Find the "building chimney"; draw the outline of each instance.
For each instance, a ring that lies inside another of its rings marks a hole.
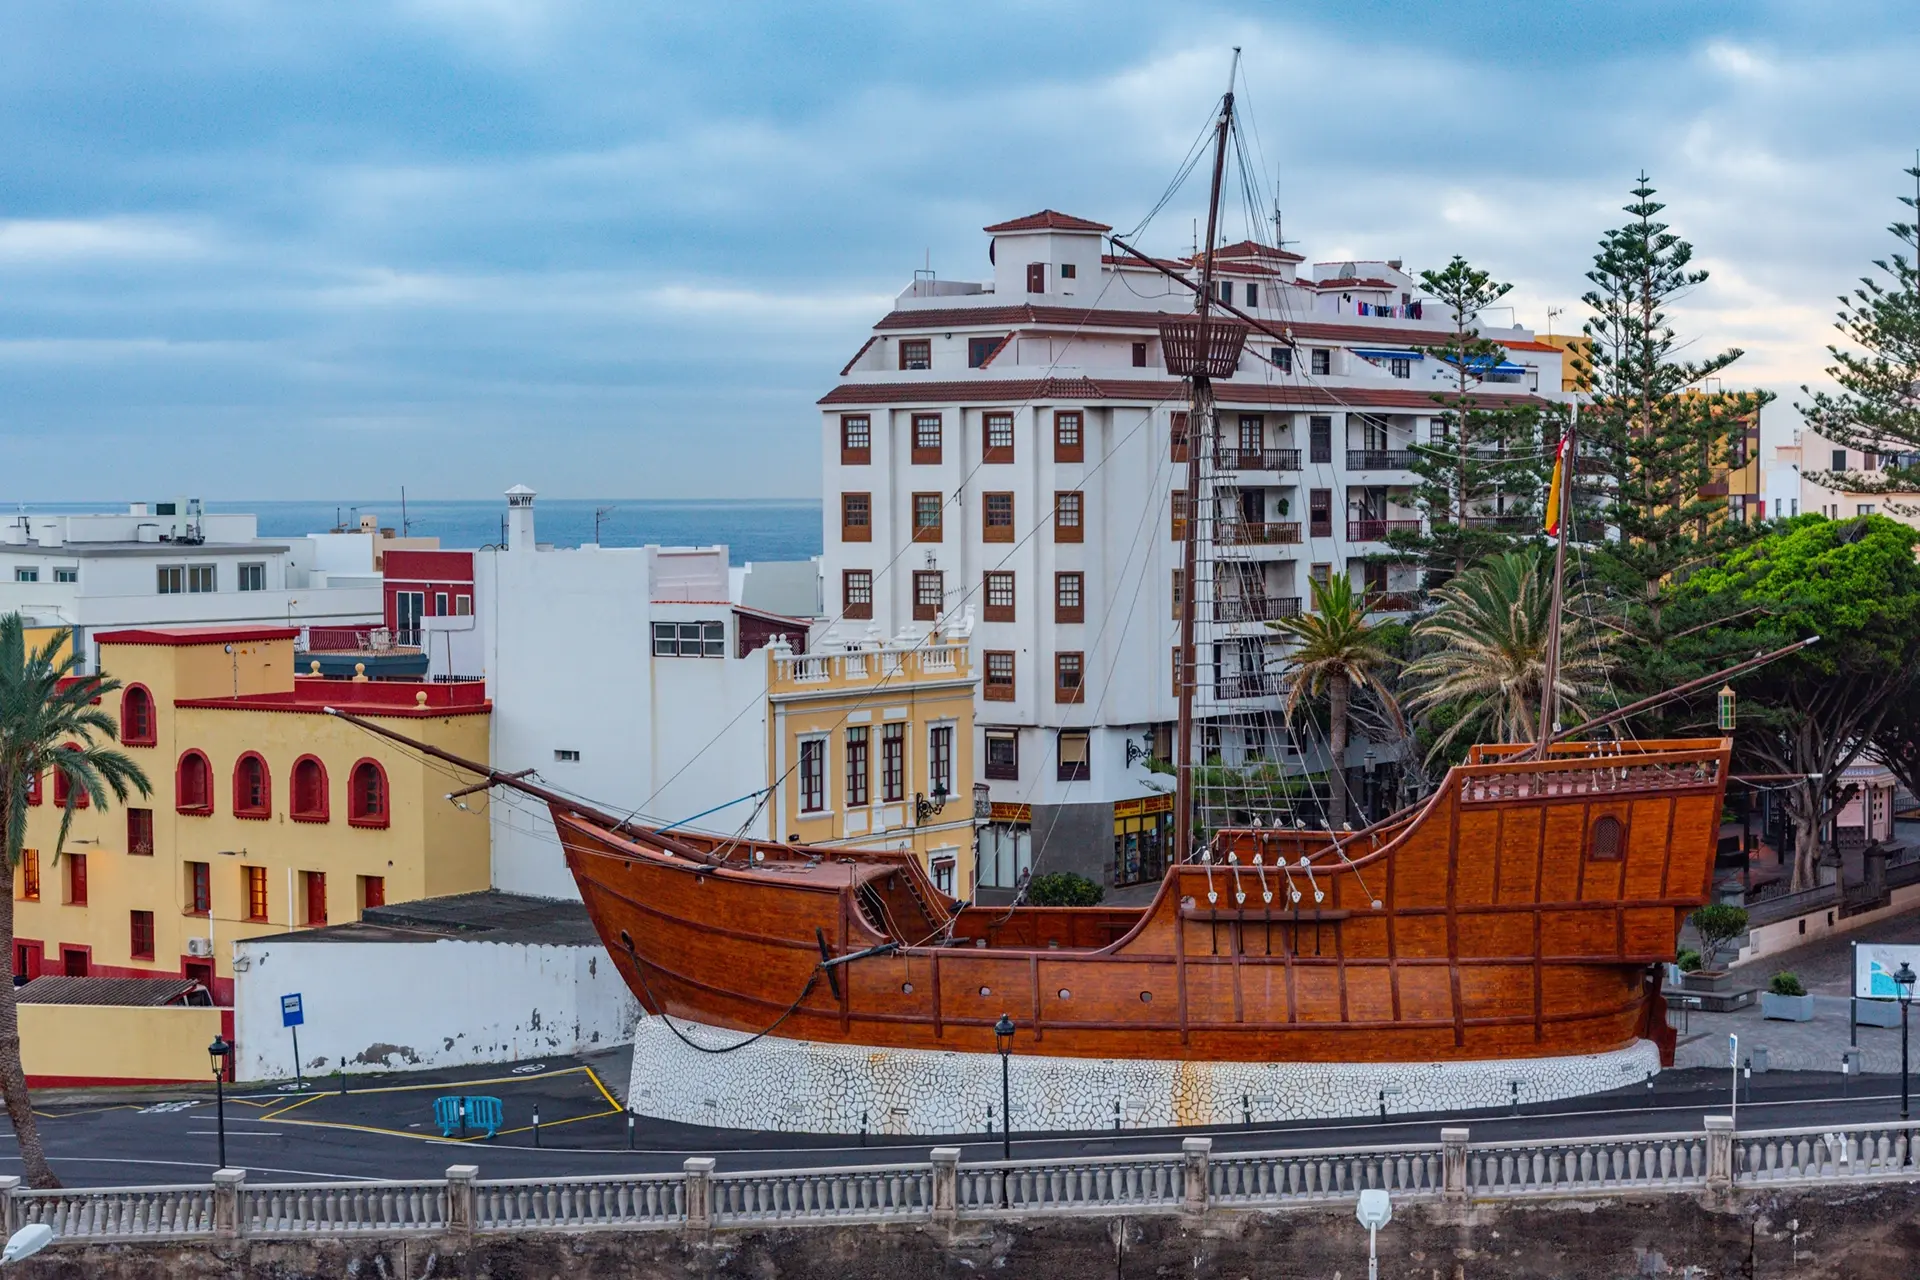
[[[516,484],[506,492],[509,510],[507,546],[510,551],[533,551],[536,547],[533,505],[536,491],[522,484]]]

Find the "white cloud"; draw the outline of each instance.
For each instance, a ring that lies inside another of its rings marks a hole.
[[[176,225],[148,219],[130,218],[98,219],[24,219],[0,220],[0,261],[37,265],[65,264],[97,259],[180,259],[199,255],[205,248],[199,237]]]

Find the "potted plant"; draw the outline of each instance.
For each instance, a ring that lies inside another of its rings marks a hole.
[[[1813,997],[1807,993],[1797,975],[1790,971],[1782,971],[1773,975],[1761,999],[1763,1015],[1765,1019],[1801,1022],[1810,1022],[1814,1017]]]
[[[1716,963],[1726,945],[1747,931],[1749,915],[1745,909],[1725,904],[1714,903],[1700,908],[1688,917],[1700,939],[1703,953],[1701,967],[1687,976],[1686,983],[1690,990],[1716,992],[1730,989],[1730,975]]]

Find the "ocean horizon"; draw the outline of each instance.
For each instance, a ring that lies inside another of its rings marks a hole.
[[[609,547],[727,545],[731,562],[802,560],[821,554],[823,547],[822,504],[816,499],[539,499],[535,505],[536,540],[564,548],[595,542],[598,512],[598,543]],[[382,528],[403,529],[402,505],[397,498],[390,501],[207,501],[207,511],[256,514],[262,537],[289,538],[328,531],[339,525],[354,527],[363,514],[375,514]],[[437,537],[445,549],[471,549],[503,541],[504,498],[407,501],[404,511],[405,528],[412,537]],[[6,502],[0,509],[53,513],[125,511],[126,502],[94,502]]]

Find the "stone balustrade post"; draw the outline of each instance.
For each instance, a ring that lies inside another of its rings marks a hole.
[[[1442,1154],[1442,1185],[1443,1199],[1450,1201],[1465,1201],[1468,1197],[1468,1157],[1470,1130],[1465,1127],[1449,1127],[1441,1129]]]
[[[242,1235],[244,1226],[241,1214],[240,1201],[246,1175],[244,1169],[221,1169],[214,1171],[212,1178],[214,1195],[213,1210],[214,1235],[216,1239],[233,1240]]]
[[[937,1147],[930,1151],[931,1171],[931,1218],[934,1225],[950,1230],[957,1226],[957,1167],[961,1152],[958,1147]]]
[[[470,1244],[475,1227],[474,1186],[479,1170],[477,1165],[455,1165],[447,1167],[446,1174],[447,1187],[446,1226],[447,1233],[462,1244]]]
[[[1734,1121],[1730,1116],[1708,1116],[1704,1118],[1706,1138],[1706,1183],[1709,1191],[1730,1192],[1734,1181]]]
[[[1183,1212],[1192,1216],[1203,1216],[1208,1212],[1210,1201],[1210,1156],[1212,1141],[1207,1137],[1192,1137],[1183,1139],[1182,1146],[1184,1173],[1184,1199]]]
[[[0,1177],[0,1234],[9,1238],[25,1224],[22,1209],[17,1197],[22,1189],[22,1179],[17,1176]]]
[[[688,1232],[706,1233],[712,1228],[712,1175],[716,1162],[712,1157],[692,1157],[684,1161],[686,1221],[685,1225]]]

